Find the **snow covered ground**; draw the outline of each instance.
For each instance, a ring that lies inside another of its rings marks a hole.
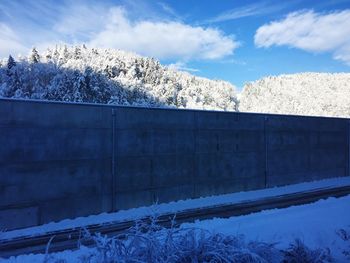
[[[101,224],[111,222],[120,222],[140,219],[141,218],[152,215],[159,215],[169,213],[174,213],[185,210],[226,204],[230,204],[249,201],[286,194],[290,194],[304,191],[341,186],[350,185],[350,178],[346,177],[342,177],[340,178],[334,178],[317,181],[285,186],[246,192],[242,192],[194,199],[182,200],[174,202],[159,204],[157,204],[150,206],[118,211],[114,213],[105,213],[72,219],[66,219],[59,222],[54,222],[38,226],[10,231],[0,232],[0,239],[8,239],[25,236],[33,236],[54,231],[70,228],[76,228],[88,225],[97,224]]]
[[[350,232],[350,196],[339,198],[330,198],[306,205],[290,207],[285,209],[272,209],[244,216],[233,217],[225,219],[219,218],[182,224],[180,228],[198,228],[207,230],[214,234],[219,233],[231,236],[244,235],[247,241],[259,241],[276,244],[277,249],[286,249],[293,240],[299,238],[308,246],[313,249],[320,247],[325,248],[330,248],[333,256],[337,262],[346,262],[346,258],[342,253],[345,249],[350,250],[349,244],[342,240],[336,232],[340,229],[346,229]],[[147,215],[161,214],[199,207],[241,202],[251,200],[285,194],[330,187],[348,185],[350,184],[350,178],[334,178],[325,180],[282,187],[202,198],[191,200],[186,200],[121,211],[109,214],[106,213],[82,218],[65,220],[36,227],[0,233],[0,238],[5,239],[28,235],[35,235],[55,230],[82,226],[88,224],[93,224],[114,221],[122,221],[141,218]],[[95,248],[82,247],[75,251],[67,251],[51,254],[49,262],[53,262],[57,259],[63,259],[69,262],[81,262],[81,259],[95,253]],[[45,255],[23,255],[6,259],[0,258],[0,262],[45,262]]]
[[[325,248],[329,248],[336,262],[348,262],[342,251],[348,249],[349,241],[347,243],[340,238],[336,232],[340,229],[345,229],[350,230],[350,196],[340,198],[330,198],[310,204],[282,209],[277,209],[269,210],[244,216],[234,217],[226,219],[215,219],[183,224],[180,228],[185,228],[192,227],[205,229],[215,233],[222,233],[226,235],[244,235],[247,241],[256,240],[271,243],[277,243],[277,248],[282,249],[286,249],[295,238],[299,238],[312,249],[320,247]],[[82,247],[78,250],[74,251],[65,251],[51,254],[51,260],[61,259],[70,262],[81,262],[81,258],[89,256],[94,252],[93,248]],[[13,257],[9,259],[0,259],[0,262],[24,263],[29,262],[41,262],[45,259],[45,255],[22,255],[17,257]]]
[[[238,235],[243,234],[249,240],[257,240],[272,243],[277,243],[277,247],[282,248],[287,247],[290,242],[299,237],[304,243],[312,248],[323,247],[327,247],[331,249],[333,256],[339,260],[335,262],[347,262],[342,255],[341,251],[346,248],[346,243],[338,237],[336,232],[340,229],[345,229],[350,230],[350,196],[340,198],[330,198],[310,204],[299,206],[294,206],[283,209],[276,209],[268,210],[244,216],[234,217],[226,219],[217,219],[200,221],[193,224],[183,224],[182,227],[194,226],[216,232],[223,233],[229,235]]]

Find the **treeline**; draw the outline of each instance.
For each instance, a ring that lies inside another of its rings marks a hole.
[[[53,49],[48,49],[45,54],[40,54],[34,47],[29,56],[21,57],[15,61],[12,56],[0,62],[0,97],[63,101],[145,106],[229,110],[233,111],[237,110],[237,100],[234,86],[226,82],[206,79],[195,76],[163,66],[155,59],[142,57],[135,54],[118,50],[88,48],[84,45],[75,47],[59,46]]]
[[[15,60],[12,56],[0,61],[0,97],[79,102],[101,103],[153,107],[168,107],[268,113],[322,116],[350,117],[350,73],[306,73],[268,77],[246,84],[238,98],[235,87],[228,82],[197,77],[185,72],[175,70],[169,67],[163,66],[155,59],[142,57],[132,53],[119,50],[88,48],[84,45],[71,47],[62,45],[47,50],[45,54],[40,54],[34,47],[28,56],[19,58]]]

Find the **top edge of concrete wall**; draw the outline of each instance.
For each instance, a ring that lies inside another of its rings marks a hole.
[[[132,106],[111,104],[93,103],[73,102],[69,102],[46,100],[24,99],[2,98],[0,96],[0,101],[15,102],[37,103],[40,104],[60,104],[64,105],[87,106],[101,107],[120,108],[142,109],[151,110],[158,110],[179,111],[196,112],[217,113],[247,115],[253,115],[269,117],[283,117],[300,118],[325,119],[329,119],[350,120],[350,118],[341,117],[319,116],[302,115],[284,114],[261,113],[249,112],[240,112],[232,111],[216,110],[190,109],[166,107],[154,107]]]

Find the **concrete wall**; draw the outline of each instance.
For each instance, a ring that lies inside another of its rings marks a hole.
[[[94,105],[70,104],[0,100],[0,228],[10,229],[41,224],[62,219],[145,205],[160,202],[263,188],[332,177],[349,175],[349,123],[347,119],[303,117],[203,111],[135,108]]]
[[[19,227],[40,224],[68,217],[97,213],[110,209],[111,195],[111,141],[112,132],[110,108],[89,106],[8,101],[0,100],[0,227],[9,229]]]

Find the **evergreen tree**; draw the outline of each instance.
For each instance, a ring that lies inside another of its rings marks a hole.
[[[40,61],[40,56],[36,48],[34,46],[31,51],[31,53],[29,57],[29,62],[32,63],[39,63]]]
[[[49,48],[48,48],[45,55],[46,61],[49,62],[52,60],[52,50]]]
[[[53,57],[55,61],[58,61],[59,59],[60,54],[59,53],[56,45],[54,52],[53,53]]]
[[[67,62],[69,58],[69,54],[68,49],[66,45],[64,45],[63,49],[64,50],[58,53],[60,53],[59,58],[59,64],[62,65],[66,63],[67,63]]]
[[[16,66],[16,62],[15,61],[11,55],[10,54],[7,62],[7,69],[10,70],[14,67]]]
[[[81,51],[80,47],[76,46],[74,50],[74,59],[78,60],[81,59]]]
[[[6,82],[6,90],[2,91],[5,97],[11,97],[15,96],[15,92],[20,88],[19,82],[20,84],[19,77],[17,71],[17,65],[15,61],[11,55],[10,55],[7,62],[7,66],[6,75],[7,75]]]

